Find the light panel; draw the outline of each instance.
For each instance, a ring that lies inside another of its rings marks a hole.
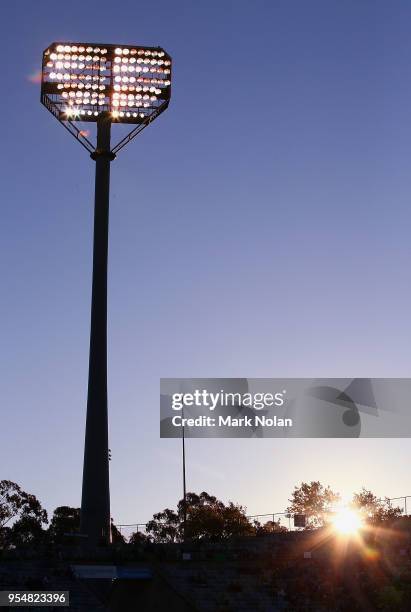
[[[110,113],[114,122],[137,124],[144,124],[151,121],[167,108],[171,93],[171,57],[161,48],[120,45],[57,42],[52,44],[43,52],[41,101],[61,122],[96,122],[101,113]]]

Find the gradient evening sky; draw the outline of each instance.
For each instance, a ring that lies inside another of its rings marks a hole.
[[[163,46],[174,59],[174,87],[170,109],[121,153],[112,166],[109,283],[109,396],[112,514],[116,522],[142,522],[181,497],[180,441],[159,439],[159,377],[312,377],[410,376],[411,353],[411,5],[405,1],[352,0],[272,1],[89,1],[51,2],[10,1],[2,5],[1,185],[0,258],[1,383],[0,478],[12,479],[37,496],[49,510],[60,504],[80,505],[87,382],[92,256],[93,163],[78,144],[39,103],[39,85],[28,78],[39,70],[42,50],[54,40],[136,43]],[[410,495],[411,440],[210,440],[198,439],[187,443],[188,488],[246,504],[250,514],[282,510],[295,483],[316,478],[347,495],[365,485],[380,495]]]

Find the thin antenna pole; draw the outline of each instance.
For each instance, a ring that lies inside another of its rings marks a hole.
[[[183,425],[182,432],[182,458],[183,480],[183,542],[186,543],[186,534],[187,512],[187,503],[186,480],[186,473],[185,450],[185,438],[184,415],[184,407],[182,410]]]

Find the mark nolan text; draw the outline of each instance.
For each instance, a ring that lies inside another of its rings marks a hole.
[[[178,427],[233,427],[237,428],[246,427],[293,427],[293,422],[291,418],[281,418],[276,416],[270,417],[256,415],[253,417],[246,416],[242,417],[222,416],[215,418],[208,416],[200,416],[193,418],[184,418],[180,415],[175,415],[172,419],[173,426]]]

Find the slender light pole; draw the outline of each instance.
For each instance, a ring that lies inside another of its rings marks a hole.
[[[184,415],[184,407],[182,410],[183,425],[182,432],[182,458],[183,480],[183,542],[186,543],[186,539],[187,513],[187,504],[186,481],[186,472],[185,449],[185,438]]]
[[[109,481],[108,430],[107,383],[107,282],[109,203],[110,163],[115,157],[110,148],[111,117],[109,113],[102,113],[97,120],[97,148],[90,156],[96,161],[95,178],[95,197],[92,296],[87,412],[84,456],[81,513],[81,533],[86,534],[90,545],[110,542],[110,504]]]
[[[118,152],[168,107],[171,94],[171,57],[160,47],[147,47],[139,45],[125,45],[54,42],[43,52],[42,67],[41,102],[90,154],[95,163],[95,195],[92,292],[88,390],[81,510],[81,534],[86,536],[87,545],[93,548],[100,544],[109,544],[111,539],[107,389],[107,278],[110,164]],[[111,144],[111,124],[131,125],[131,130],[113,148]],[[96,125],[96,146],[90,138],[90,129]]]

